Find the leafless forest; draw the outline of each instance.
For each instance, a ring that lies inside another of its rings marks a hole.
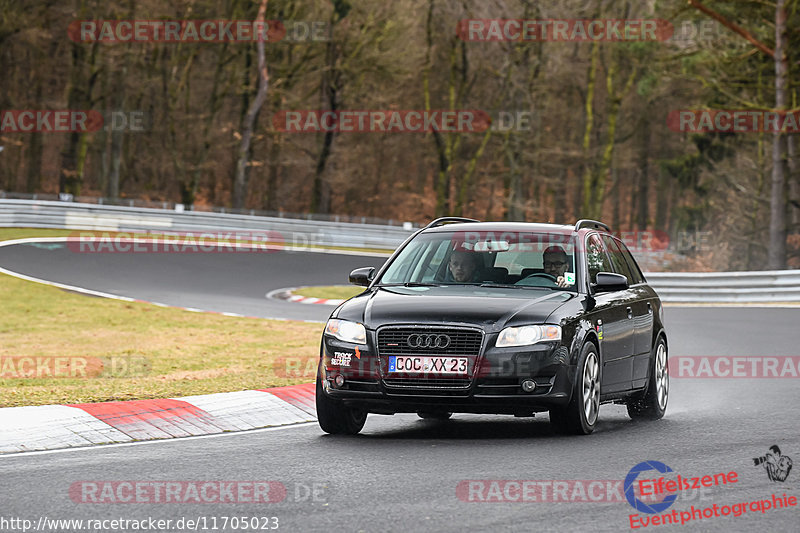
[[[725,270],[800,267],[800,176],[797,134],[768,131],[682,131],[667,124],[670,113],[682,110],[799,110],[800,0],[629,0],[570,0],[547,2],[528,0],[218,0],[0,0],[0,110],[97,110],[105,116],[105,126],[94,131],[15,131],[4,126],[0,135],[0,191],[158,200],[200,206],[364,216],[420,222],[445,214],[487,219],[569,223],[580,217],[601,218],[617,230],[660,230],[672,236],[704,234],[704,242],[685,253],[686,268]],[[457,110],[485,110],[493,125],[481,131],[366,132],[284,132],[273,118],[288,110]],[[69,32],[70,25],[83,20],[187,20],[282,21],[286,36],[264,42],[189,42],[80,40]],[[470,40],[457,30],[462,21],[477,19],[663,20],[671,23],[672,35],[654,40]]]

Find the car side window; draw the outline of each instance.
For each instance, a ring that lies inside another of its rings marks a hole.
[[[623,242],[617,241],[623,255],[629,266],[634,279],[636,283],[644,283],[645,279],[643,274],[640,268],[634,258],[632,254]]]
[[[395,262],[384,275],[381,281],[383,283],[400,283],[411,279],[411,269],[417,267],[420,263],[420,258],[425,251],[429,248],[430,244],[423,241],[419,242],[413,242],[409,244],[408,252],[403,258],[403,262]]]
[[[629,286],[636,283],[629,266],[623,255],[620,247],[617,241],[610,236],[604,235],[603,239],[609,253],[611,262],[615,273],[623,275],[627,278]]]
[[[413,278],[413,280],[428,283],[436,281],[437,273],[444,268],[442,264],[447,253],[449,244],[446,240],[437,244],[433,242],[427,253],[426,259],[420,263],[420,267]]]
[[[590,281],[592,283],[596,283],[596,276],[598,272],[614,272],[610,262],[604,245],[600,238],[597,234],[592,234],[587,239],[587,263]]]

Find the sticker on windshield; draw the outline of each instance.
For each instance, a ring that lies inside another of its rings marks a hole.
[[[575,283],[575,273],[569,272],[565,272],[564,277],[567,284],[568,285],[574,285]]]

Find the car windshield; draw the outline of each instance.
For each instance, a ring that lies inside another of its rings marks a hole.
[[[522,289],[534,287],[576,291],[575,246],[571,233],[472,231],[458,231],[446,232],[439,231],[420,234],[397,255],[377,283],[382,286],[393,285],[420,286],[429,285],[461,285],[504,286]]]

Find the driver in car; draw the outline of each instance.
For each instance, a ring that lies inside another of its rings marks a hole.
[[[543,261],[544,273],[553,277],[558,287],[564,288],[573,285],[565,278],[565,273],[568,266],[567,255],[564,249],[560,246],[555,245],[547,248],[543,254]]]
[[[450,257],[448,265],[450,273],[454,281],[461,282],[474,282],[479,281],[478,257],[476,253],[458,250],[455,250]]]

